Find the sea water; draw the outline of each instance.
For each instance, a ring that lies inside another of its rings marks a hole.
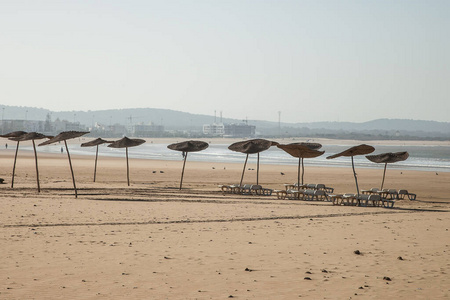
[[[450,172],[450,146],[409,145],[405,146],[401,145],[377,145],[374,152],[370,155],[388,152],[396,152],[407,151],[410,157],[405,161],[389,164],[388,168],[443,172]],[[232,151],[228,149],[229,144],[212,144],[204,151],[187,153],[189,161],[193,161],[210,162],[218,167],[220,163],[244,163],[246,154]],[[182,160],[182,153],[168,149],[166,144],[148,143],[139,146],[128,148],[129,158],[134,158],[160,160]],[[351,163],[351,157],[341,157],[333,159],[326,159],[326,157],[343,151],[355,145],[333,145],[329,144],[324,146],[319,150],[326,151],[323,155],[318,157],[304,160],[305,165],[315,166],[338,167],[348,167]],[[298,165],[298,158],[293,157],[284,151],[276,147],[271,147],[270,149],[260,153],[260,164]],[[99,145],[99,156],[104,156],[121,157],[125,156],[125,149],[110,148],[105,145]],[[354,156],[354,163],[359,168],[377,168],[384,167],[384,165],[371,162],[364,155]],[[71,154],[95,156],[96,147],[81,147],[75,144],[69,144],[69,150]],[[60,153],[62,144],[56,144],[38,147],[38,152],[56,153]],[[249,154],[248,164],[255,164],[257,159],[257,154]],[[24,147],[20,146],[20,149],[24,149],[32,150],[31,146]]]

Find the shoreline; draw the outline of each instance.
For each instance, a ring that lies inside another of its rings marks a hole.
[[[201,174],[205,173],[209,175],[200,177],[203,182],[202,186],[215,191],[219,184],[233,184],[240,181],[243,163],[227,162],[191,161],[187,159],[183,184],[187,187],[192,183],[195,187],[198,183],[197,173]],[[423,196],[433,198],[437,185],[443,185],[439,188],[449,191],[446,183],[450,182],[450,172],[441,172],[393,168],[388,168],[386,172],[386,181],[385,188],[405,189],[412,191],[419,189],[425,192]],[[168,182],[180,180],[183,159],[175,160],[157,160],[137,158],[129,158],[130,180],[132,185],[154,185],[162,181]],[[314,166],[306,165],[304,178],[306,183],[321,183],[335,187],[337,193],[347,193],[356,191],[352,169],[349,162],[348,166]],[[49,187],[54,188],[60,181],[52,179],[64,176],[65,185],[70,188],[71,184],[67,184],[71,179],[67,154],[38,153],[38,161],[40,178],[47,178]],[[282,189],[284,184],[297,182],[298,165],[260,164],[259,182],[267,187],[273,189]],[[126,178],[126,157],[104,156],[98,156],[97,180],[105,184],[104,177],[109,178],[115,183]],[[35,170],[34,153],[30,151],[19,151],[16,167],[15,186],[25,184],[31,187],[35,186]],[[70,155],[78,187],[91,186],[94,169],[95,157],[88,155]],[[381,183],[383,171],[382,166],[371,168],[364,168],[357,165],[356,169],[360,189],[367,189],[375,187]],[[0,177],[5,179],[5,184],[11,181],[14,157],[14,150],[7,150],[11,153],[0,152]],[[244,183],[256,184],[256,165],[249,163],[245,171]],[[46,184],[44,180],[40,187],[45,188]],[[3,184],[0,189],[9,185]],[[439,192],[442,198],[446,198]]]
[[[388,165],[395,170],[411,170],[435,172],[450,172],[450,159],[444,154],[447,148],[450,154],[450,142],[431,143],[427,141],[415,141],[409,145],[410,158],[406,161]],[[140,147],[130,148],[129,153],[129,158],[168,161],[178,161],[178,152],[167,149],[163,146],[182,140],[161,138],[162,139],[147,139],[147,143]],[[195,153],[189,157],[191,161],[225,163],[242,163],[238,153],[227,150],[225,146],[230,143],[237,141],[236,139],[225,139],[218,138],[205,140],[213,146],[205,151]],[[346,158],[339,158],[335,160],[326,160],[325,156],[338,152],[363,141],[348,141],[349,145],[335,145],[336,140],[323,140],[313,140],[323,144],[323,150],[329,151],[324,156],[311,160],[307,159],[306,164],[312,167],[346,168],[347,164]],[[262,154],[261,165],[298,165],[297,159],[284,152],[283,150],[272,147],[267,155]],[[95,156],[95,147],[83,148],[79,147],[80,144],[91,140],[91,137],[68,140],[69,144],[78,146],[78,147],[68,147],[72,157],[77,155],[90,157]],[[402,151],[408,150],[408,145],[395,145],[396,141],[378,141],[378,144],[372,144],[376,149],[374,153]],[[355,163],[359,168],[368,169],[377,169],[383,166],[368,161],[362,156],[355,156]],[[121,157],[123,150],[106,148],[102,145],[99,149],[99,157]],[[43,149],[37,146],[38,156],[46,154],[60,154],[59,149],[63,144],[47,146]],[[19,153],[33,152],[31,141],[20,144]],[[14,145],[7,150],[0,148],[0,156],[15,151]],[[249,155],[249,163],[256,160],[255,155]],[[292,141],[283,141],[283,143],[296,142]],[[242,162],[246,156],[242,154]],[[153,143],[156,148],[151,148]],[[422,149],[421,146],[430,148]]]
[[[269,140],[278,142],[282,144],[285,144],[297,142],[311,142],[320,143],[323,145],[356,145],[360,144],[405,146],[412,145],[439,146],[450,146],[450,141],[438,141],[416,140],[355,140],[341,139],[313,138],[309,137],[299,138],[279,138],[275,137],[273,138],[263,138]],[[217,138],[219,137],[211,138],[154,138],[130,137],[131,138],[137,138],[145,140],[146,143],[165,144],[170,145],[168,144],[189,140],[200,140],[205,141],[211,144],[231,144],[240,141],[250,139],[244,138]],[[83,137],[67,140],[67,144],[80,144],[97,138],[95,137],[89,137],[81,136]],[[2,137],[2,141],[10,145],[14,145],[17,143]],[[31,140],[19,143],[26,145],[32,145]],[[40,140],[36,140],[36,145],[46,140],[44,139]],[[121,138],[104,138],[107,140],[117,140]]]
[[[183,161],[160,161],[144,159],[130,159],[130,186],[127,186],[125,157],[98,157],[97,180],[93,183],[94,157],[74,154],[72,161],[78,192],[78,199],[74,194],[67,154],[39,154],[39,169],[41,192],[37,192],[33,152],[19,151],[14,188],[9,188],[14,154],[0,151],[0,175],[7,182],[0,185],[0,244],[3,254],[0,258],[0,298],[9,299],[113,299],[250,299],[292,299],[300,297],[307,299],[337,298],[400,299],[424,298],[445,299],[450,296],[450,278],[447,274],[450,220],[450,172],[437,175],[433,172],[388,170],[385,183],[386,188],[406,189],[417,194],[417,201],[397,200],[394,208],[334,206],[329,202],[313,201],[280,200],[275,196],[256,196],[223,194],[217,184],[232,184],[240,181],[242,164],[187,161],[182,190],[178,189]],[[305,168],[305,183],[325,183],[338,193],[355,192],[355,184],[351,167],[344,168],[316,167]],[[259,177],[260,184],[268,188],[283,189],[285,183],[297,182],[297,166],[261,165]],[[357,169],[360,190],[381,184],[382,173],[381,169]],[[244,183],[255,183],[256,170],[246,170]]]

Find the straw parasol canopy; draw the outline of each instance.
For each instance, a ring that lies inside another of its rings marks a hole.
[[[276,143],[268,140],[262,139],[251,139],[253,140],[242,141],[231,144],[228,148],[230,150],[247,154],[255,154],[264,151],[268,149],[273,145],[278,144]]]
[[[182,151],[183,153],[184,159],[181,177],[180,184],[180,190],[182,189],[182,185],[186,161],[188,152],[196,152],[204,150],[208,148],[209,144],[205,142],[201,141],[190,140],[188,141],[187,141],[176,143],[171,144],[166,147],[170,149],[177,151]]]
[[[298,143],[294,143],[286,144],[290,146],[297,145],[303,146],[313,150],[317,150],[321,148],[322,146],[323,145],[319,143],[303,142],[296,142]]]
[[[393,153],[393,152],[379,154],[377,155],[367,155],[366,158],[371,161],[377,163],[383,163],[385,164],[384,168],[383,177],[380,190],[384,189],[383,188],[385,177],[387,165],[389,163],[393,163],[406,160],[409,157],[409,153],[405,151],[406,152],[397,152]]]
[[[97,139],[84,143],[81,144],[81,147],[89,147],[96,146],[95,166],[94,169],[94,176],[93,180],[95,183],[96,178],[96,174],[98,155],[98,146],[107,143],[112,143],[112,141],[107,141],[100,138],[97,138]]]
[[[34,141],[46,138],[51,138],[51,136],[47,136],[43,134],[35,132],[31,132],[29,133],[25,133],[19,136],[15,137],[11,137],[8,139],[15,141],[17,141],[19,146],[20,141],[26,141],[30,140],[32,141],[35,157],[35,162],[36,172],[37,182],[38,192],[40,192],[40,186],[39,177],[38,164],[37,153],[35,143]],[[11,188],[13,188],[14,180],[15,169],[17,154],[18,146],[17,147],[15,159],[14,164],[12,177]]]
[[[356,156],[359,155],[363,155],[371,153],[376,149],[370,145],[362,144],[361,145],[355,146],[336,154],[331,156],[328,156],[327,159],[331,159],[343,156],[350,157]]]
[[[314,158],[321,155],[326,151],[318,151],[317,149],[321,148],[322,145],[317,143],[293,143],[285,145],[279,144],[278,143],[277,147],[283,150],[291,155],[291,156],[299,158],[298,169],[298,177],[297,186],[300,187],[300,166],[302,167],[301,184],[303,184],[304,170],[304,158]]]
[[[28,132],[22,131],[13,131],[15,132],[11,132],[6,134],[0,135],[0,137],[5,138],[13,138],[18,137],[27,133]]]
[[[64,131],[66,132],[62,132],[50,139],[38,145],[39,146],[49,145],[55,143],[59,142],[64,141],[75,138],[80,137],[90,132],[72,131]]]
[[[26,133],[17,137],[12,137],[8,139],[16,141],[22,141],[37,140],[47,138],[51,138],[54,136],[48,136],[40,133],[34,132],[28,132],[30,133]]]
[[[187,141],[176,143],[171,144],[166,147],[170,149],[178,151],[187,152],[196,152],[204,150],[210,145],[206,142],[200,141],[190,140],[188,141]]]
[[[248,155],[258,153],[257,160],[257,185],[259,182],[259,153],[268,149],[272,146],[279,143],[263,139],[253,139],[251,140],[242,141],[231,144],[228,148],[230,150],[247,154],[241,178],[240,185],[242,186],[243,179],[248,158]]]
[[[59,142],[64,141],[65,146],[68,157],[68,159],[72,176],[73,183],[75,195],[75,198],[77,198],[77,189],[76,187],[74,174],[69,151],[68,148],[66,140],[75,138],[80,137],[90,132],[72,131],[66,131],[60,133],[54,137],[38,145],[39,146],[49,145],[55,143]]]
[[[84,147],[88,147],[97,146],[106,143],[112,143],[112,141],[108,141],[104,140],[101,138],[97,138],[97,139],[84,143],[83,143],[79,146]]]
[[[372,153],[375,149],[374,147],[369,145],[364,144],[360,144],[362,145],[354,146],[337,154],[330,156],[328,156],[327,159],[332,159],[343,156],[350,157],[351,157],[352,167],[356,185],[357,191],[357,196],[359,196],[359,188],[357,180],[357,178],[354,166],[354,161],[353,157],[357,155],[364,155]]]
[[[129,171],[128,152],[128,147],[133,147],[138,146],[146,142],[142,139],[131,139],[127,137],[123,137],[122,139],[112,142],[108,145],[108,147],[115,148],[126,148],[126,152],[127,172],[127,180],[128,186],[130,186],[129,175]]]
[[[126,148],[131,147],[138,146],[146,142],[142,139],[131,139],[127,137],[123,137],[122,139],[113,142],[107,147],[116,148]]]

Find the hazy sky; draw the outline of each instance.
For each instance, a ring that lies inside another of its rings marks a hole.
[[[77,1],[0,0],[0,105],[34,106],[55,110],[92,110],[145,107],[173,109],[193,113],[214,115],[214,110],[225,117],[278,121],[279,110],[282,122],[339,121],[362,121],[380,118],[398,118],[432,120],[450,122],[450,0],[358,1],[209,0],[161,1],[135,0]]]

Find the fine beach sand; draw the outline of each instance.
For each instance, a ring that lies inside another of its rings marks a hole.
[[[417,201],[401,200],[396,202],[394,209],[334,206],[327,202],[279,200],[274,196],[248,196],[223,194],[216,185],[239,182],[243,164],[187,161],[182,191],[178,190],[182,165],[181,154],[179,161],[161,161],[130,159],[130,176],[131,186],[127,186],[125,158],[103,157],[100,149],[97,171],[97,182],[93,182],[94,156],[71,156],[79,195],[75,199],[67,155],[38,153],[41,193],[37,192],[33,152],[19,150],[14,188],[10,189],[14,150],[1,149],[0,154],[0,176],[6,180],[0,187],[0,299],[342,299],[450,299],[450,173],[423,172],[387,168],[385,188],[408,189],[417,195]],[[306,162],[305,182],[324,183],[338,193],[355,192],[355,184],[350,164],[347,168],[309,167]],[[260,184],[267,188],[282,189],[284,184],[297,181],[297,166],[262,165],[260,169]],[[380,186],[383,169],[359,169],[356,165],[360,189]],[[256,171],[247,169],[244,183],[255,183]]]

